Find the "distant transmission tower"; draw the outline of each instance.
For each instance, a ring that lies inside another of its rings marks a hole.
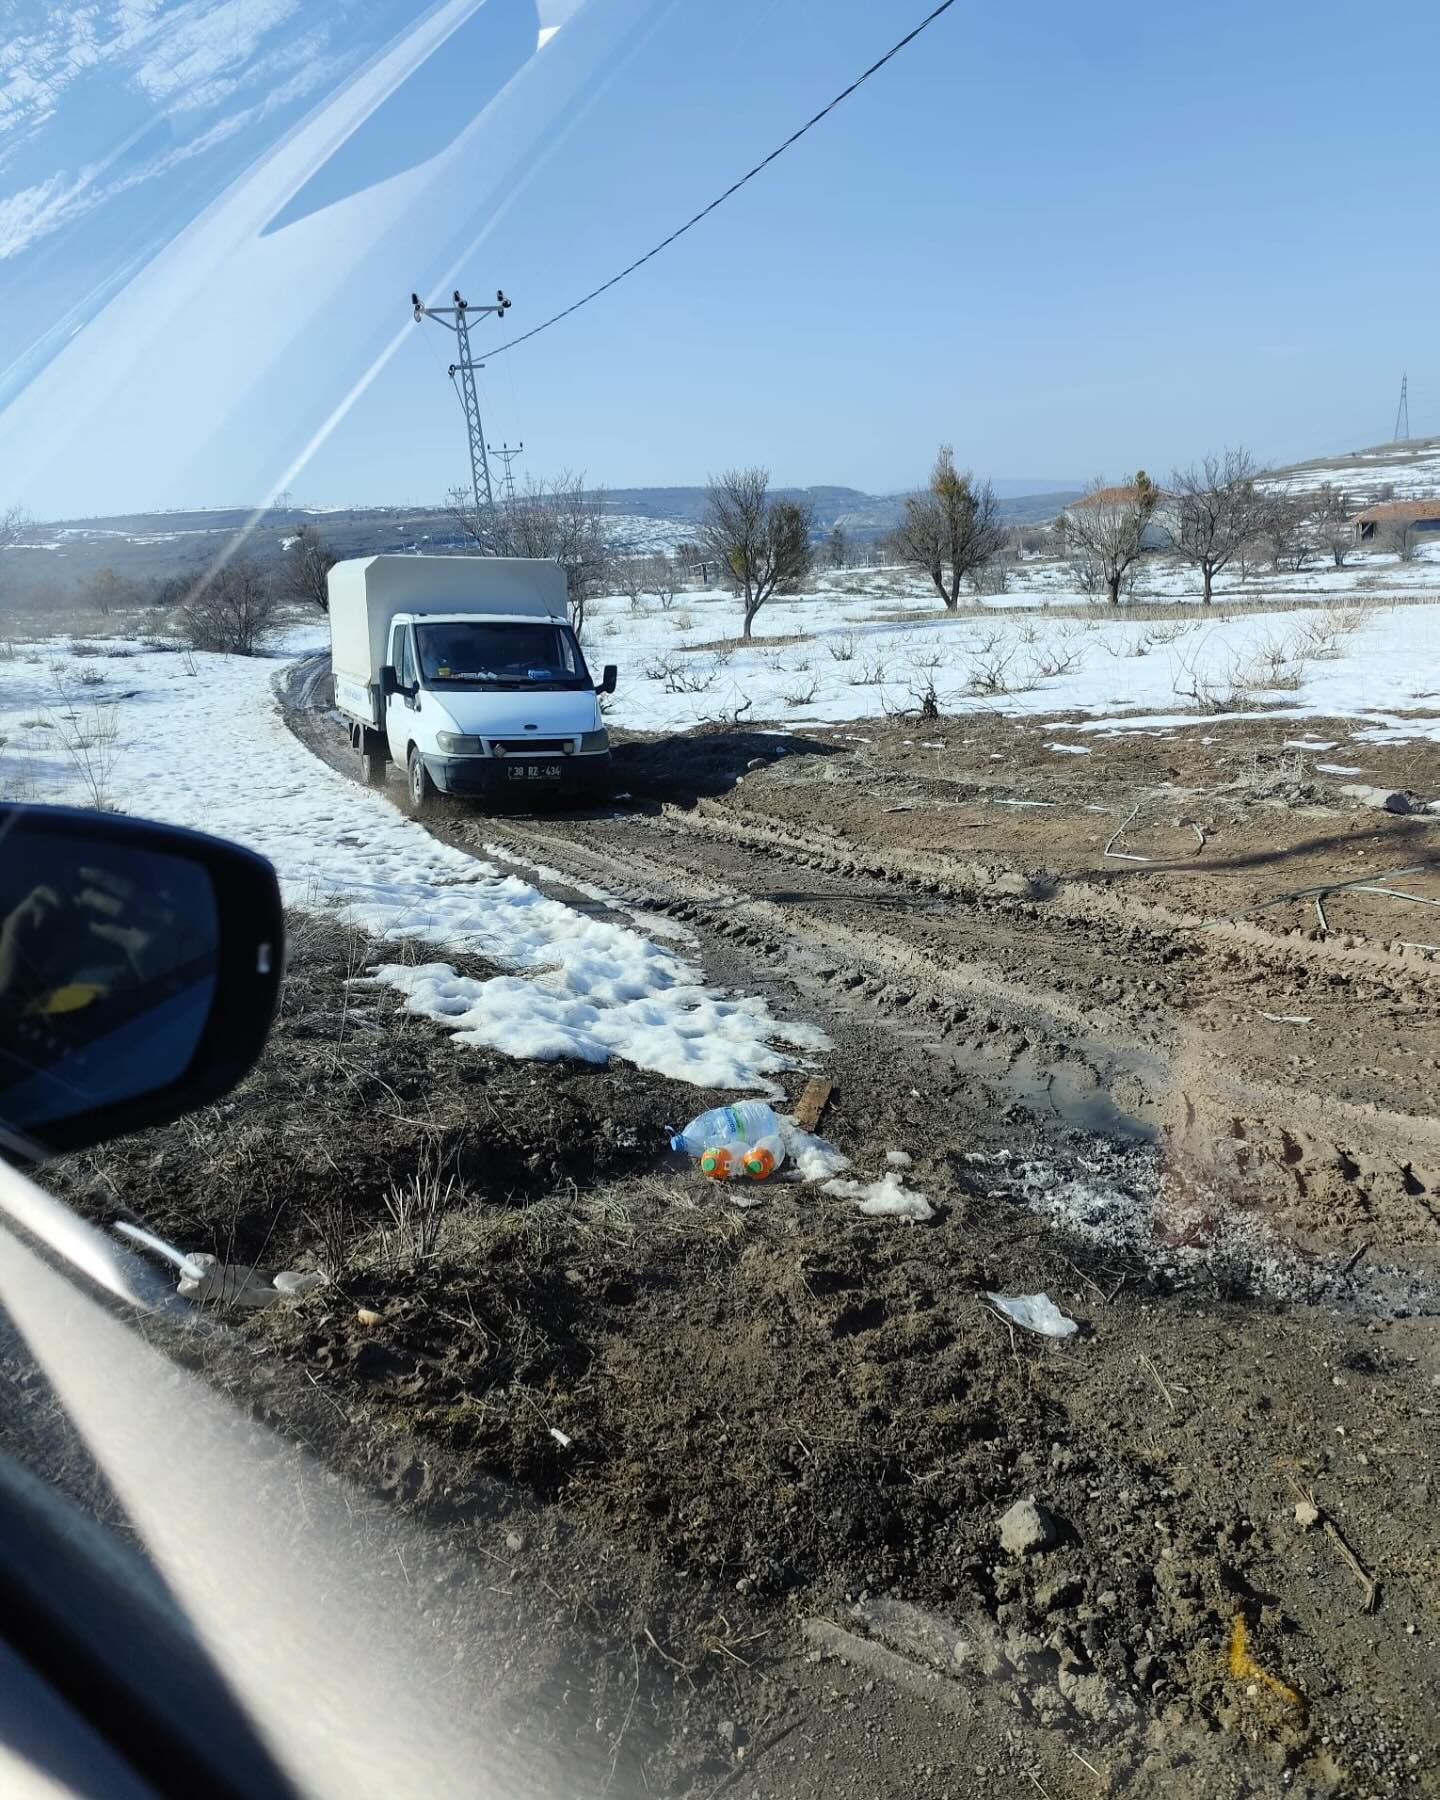
[[[457,360],[449,365],[448,373],[453,383],[460,377],[457,387],[466,421],[477,523],[493,510],[494,500],[475,380],[475,368],[484,366],[473,361],[470,350],[468,328],[470,315],[503,315],[512,303],[498,290],[496,304],[471,307],[456,289],[453,294],[453,306],[439,308],[429,307],[413,292],[411,298],[414,319],[419,323],[428,317],[453,332],[457,340]]]
[[[487,446],[488,454],[502,460],[504,464],[504,475],[502,479],[506,506],[513,508],[515,500],[515,488],[512,464],[515,458],[524,451],[523,441],[515,447],[510,447],[506,442],[499,447]]]
[[[1410,428],[1408,410],[1408,374],[1403,374],[1392,441],[1399,442],[1408,441],[1410,434]]]

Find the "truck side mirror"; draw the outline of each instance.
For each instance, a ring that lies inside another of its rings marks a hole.
[[[379,683],[382,695],[387,698],[396,694],[399,690],[396,670],[394,666],[388,664],[382,666],[379,671]]]
[[[596,687],[596,693],[613,694],[616,689],[618,673],[617,665],[610,664],[604,666],[602,680]]]

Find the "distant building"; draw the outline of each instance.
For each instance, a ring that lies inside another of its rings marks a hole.
[[[1092,491],[1069,503],[1061,517],[1075,513],[1108,511],[1127,512],[1136,504],[1140,490],[1132,483],[1107,486]],[[1162,489],[1159,493],[1156,508],[1144,529],[1141,540],[1143,548],[1158,549],[1169,546],[1176,519],[1175,497]]]
[[[1356,514],[1352,522],[1358,542],[1369,542],[1384,528],[1409,524],[1415,531],[1440,532],[1440,496],[1424,499],[1388,500],[1368,507]]]

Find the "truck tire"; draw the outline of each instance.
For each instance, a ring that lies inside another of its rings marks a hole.
[[[361,779],[366,787],[382,790],[386,784],[387,757],[384,748],[376,747],[374,739],[362,737],[359,749],[361,764]]]
[[[437,791],[425,767],[423,757],[413,744],[408,751],[407,764],[407,777],[410,806],[413,813],[420,814],[428,809]]]

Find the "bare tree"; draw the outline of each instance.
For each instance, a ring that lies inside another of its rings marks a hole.
[[[1311,517],[1319,542],[1332,556],[1334,567],[1341,568],[1355,543],[1355,527],[1344,492],[1327,483],[1319,488],[1313,498]]]
[[[1304,533],[1310,506],[1304,498],[1276,489],[1260,491],[1257,510],[1255,535],[1264,544],[1270,555],[1273,569],[1279,570],[1288,560],[1299,569],[1308,554],[1308,546],[1304,546]]]
[[[1247,450],[1226,450],[1221,457],[1208,455],[1198,467],[1175,471],[1171,482],[1176,504],[1169,534],[1177,555],[1201,571],[1203,604],[1212,603],[1214,577],[1231,562],[1255,528],[1257,513],[1256,467]]]
[[[644,584],[646,591],[654,596],[663,611],[668,611],[674,603],[678,584],[676,567],[669,557],[661,553],[647,559],[644,571]]]
[[[1402,513],[1391,518],[1385,525],[1383,536],[1384,547],[1395,552],[1400,562],[1407,563],[1413,560],[1416,546],[1416,521]]]
[[[273,622],[279,600],[274,586],[253,562],[237,556],[191,592],[181,609],[181,625],[189,643],[193,649],[245,655],[253,654],[261,637]]]
[[[925,570],[948,610],[957,609],[963,579],[984,567],[1006,544],[1006,531],[999,517],[998,503],[990,482],[976,483],[969,471],[956,471],[951,446],[945,445],[938,451],[926,492],[906,498],[903,519],[894,536],[894,546],[901,559]]]
[[[705,547],[731,574],[743,598],[743,637],[750,640],[755,616],[777,589],[793,588],[809,573],[813,563],[811,537],[814,527],[813,510],[807,501],[769,498],[769,470],[759,466],[729,470],[708,482],[704,529]]]
[[[290,597],[328,612],[328,574],[338,559],[325,542],[314,525],[306,523],[300,525],[287,550],[283,578],[284,589]]]
[[[478,514],[466,490],[452,489],[448,497],[451,513],[463,531],[470,554],[522,557],[556,561],[565,570],[571,622],[578,636],[583,632],[588,601],[605,590],[611,576],[612,560],[605,523],[604,490],[586,488],[584,475],[565,471],[550,480],[531,478],[512,501]]]
[[[612,585],[620,593],[627,597],[633,609],[638,608],[640,597],[645,585],[645,559],[634,557],[617,558],[612,566]]]
[[[1096,570],[1111,605],[1118,605],[1122,582],[1145,548],[1145,533],[1161,501],[1160,491],[1142,469],[1132,483],[1109,487],[1101,478],[1091,482],[1082,496],[1064,515],[1066,537],[1072,551]]]
[[[94,576],[90,586],[90,596],[95,607],[102,617],[108,617],[114,609],[133,600],[136,592],[134,584],[121,574],[111,565],[107,565]]]
[[[0,553],[23,540],[33,527],[33,521],[23,509],[17,506],[0,508]],[[4,601],[7,585],[2,568],[0,571],[0,601]]]
[[[0,509],[0,551],[22,540],[33,527],[33,522],[28,514],[19,505]]]
[[[848,538],[842,527],[837,524],[831,530],[827,539],[826,552],[830,567],[837,570],[844,569],[849,565],[850,549]]]

